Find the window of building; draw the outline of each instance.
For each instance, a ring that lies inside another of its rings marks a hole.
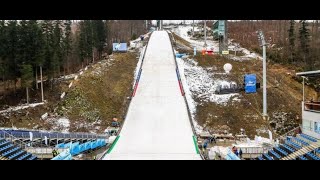
[[[314,130],[315,132],[320,134],[320,124],[318,122],[314,122]]]
[[[307,120],[303,120],[303,124],[302,122],[303,129],[308,130],[312,130],[311,127],[311,121]]]

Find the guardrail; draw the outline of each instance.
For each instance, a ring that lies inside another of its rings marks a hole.
[[[104,134],[94,135],[96,134],[82,133],[67,133],[51,132],[47,132],[31,131],[27,132],[22,131],[18,130],[1,130],[0,133],[0,137],[5,137],[7,133],[8,134],[9,134],[15,137],[15,138],[26,139],[30,138],[30,132],[32,133],[32,139],[45,139],[45,137],[49,139],[68,139],[66,138],[73,139],[85,139],[83,138],[92,139],[105,138],[108,136]]]

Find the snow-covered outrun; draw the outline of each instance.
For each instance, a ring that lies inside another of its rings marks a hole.
[[[151,35],[142,67],[142,72],[136,93],[130,104],[129,110],[122,129],[114,146],[103,159],[201,159],[197,151],[194,141],[192,128],[189,119],[186,104],[179,87],[174,56],[169,37],[166,31],[156,31]]]

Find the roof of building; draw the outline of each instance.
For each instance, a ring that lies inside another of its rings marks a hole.
[[[316,77],[320,76],[320,70],[315,70],[317,71],[309,71],[296,73],[297,76],[312,77]]]

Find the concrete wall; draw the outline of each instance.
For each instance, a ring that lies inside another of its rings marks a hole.
[[[302,132],[305,134],[309,135],[318,139],[320,139],[320,133],[319,129],[320,123],[320,112],[305,111],[304,108],[304,104],[302,101]],[[318,124],[318,132],[315,132],[315,122],[319,123]]]

